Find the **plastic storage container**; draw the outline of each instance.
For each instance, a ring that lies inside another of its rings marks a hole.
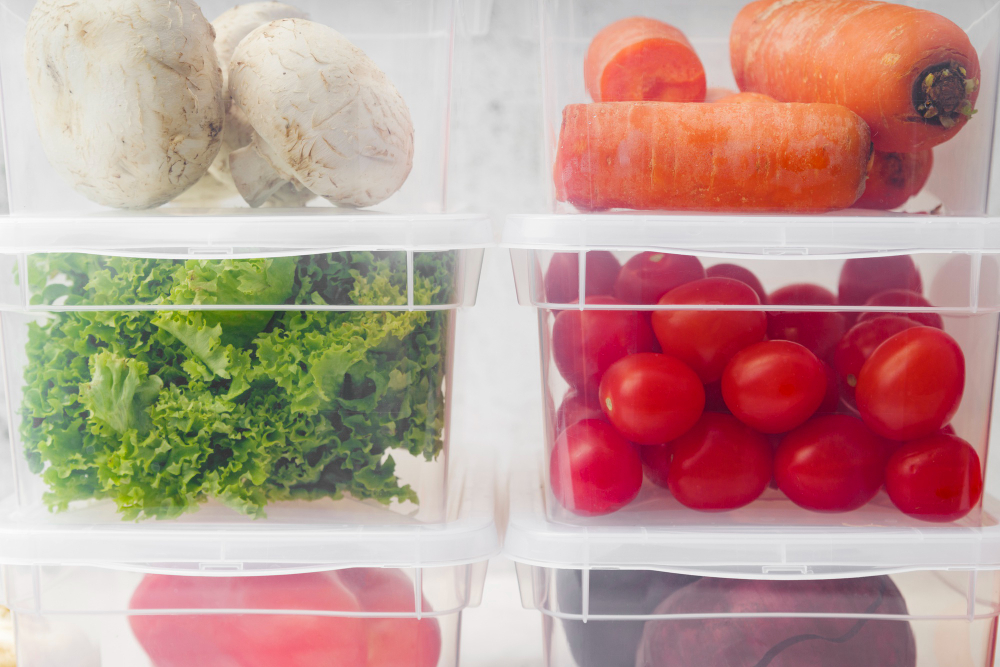
[[[171,18],[137,6],[106,9],[129,17],[132,23],[105,20],[102,2],[92,3],[94,10],[63,8],[67,31],[56,39],[54,30],[42,24],[41,31],[53,38],[31,53],[42,53],[56,89],[68,77],[80,87],[61,108],[67,115],[38,119],[46,125],[50,156],[46,153],[33,109],[26,64],[26,36],[35,0],[4,0],[0,5],[0,78],[2,82],[2,120],[11,214],[109,211],[99,202],[116,181],[134,177],[148,192],[167,187],[165,181],[187,179],[187,169],[204,169],[202,154],[218,150],[217,135],[228,143],[223,152],[247,143],[250,129],[220,115],[228,99],[222,79],[211,80],[199,64],[212,52],[211,39],[198,11],[211,22],[238,3],[221,0],[176,3]],[[324,152],[324,138],[311,132],[317,127],[328,127],[327,140],[339,143],[313,166],[313,177],[332,165],[338,170],[327,174],[334,188],[355,179],[359,191],[378,189],[389,176],[380,175],[386,160],[396,160],[409,173],[399,190],[377,207],[384,212],[443,212],[445,204],[453,46],[456,32],[477,14],[479,0],[394,0],[354,1],[298,0],[289,4],[313,21],[336,30],[364,52],[398,90],[412,125],[412,142],[406,143],[407,121],[389,122],[384,117],[404,113],[383,97],[372,98],[352,80],[316,109],[337,110],[338,121],[306,107],[324,95],[319,78],[301,77],[316,87],[311,102],[280,96],[274,106],[287,113],[288,127],[298,128],[301,153],[309,157]],[[235,188],[209,176],[171,202],[170,208],[246,208]],[[296,15],[292,10],[264,11],[256,18],[248,14],[229,23],[231,29],[216,31],[223,50],[231,55],[240,36],[271,19]],[[90,197],[75,190],[70,180],[80,176],[72,166],[56,169],[51,158],[66,161],[73,145],[78,145],[92,179],[105,174],[110,184],[84,186]],[[197,90],[199,120],[206,113],[205,127],[185,128],[163,110]],[[54,125],[82,118],[81,125],[100,128],[105,118],[112,126],[81,139],[58,139]],[[330,205],[322,198],[308,198],[287,188],[268,204],[287,207]],[[203,140],[204,146],[165,144],[163,150],[156,149],[160,124],[175,137],[190,135],[188,141]],[[330,90],[343,74],[335,65],[341,57],[319,52],[317,59],[330,58],[325,66]],[[159,95],[166,100],[162,110],[157,106],[157,90],[146,78],[160,63],[166,69]],[[154,167],[167,150],[178,152],[162,170],[162,183]],[[73,62],[90,62],[101,74],[73,70]],[[125,45],[140,42],[148,48],[147,56],[126,50]],[[115,152],[117,139],[134,143],[132,152]],[[171,68],[181,77],[176,91],[170,90]],[[128,82],[138,90],[146,84],[141,108]],[[275,52],[292,53],[294,45],[275,43]],[[223,157],[212,173],[228,171],[228,161]],[[364,80],[368,70],[357,64],[354,75]],[[55,107],[57,102],[40,97],[40,107]],[[219,101],[204,91],[218,85]],[[120,77],[107,73],[120,61]],[[299,75],[305,66],[286,63]],[[142,126],[144,135],[137,137],[131,128]],[[149,155],[131,160],[142,149]],[[412,168],[406,169],[409,145]]]
[[[538,470],[526,464],[512,480],[510,518],[504,541],[505,555],[516,561],[523,607],[542,611],[546,665],[564,667],[624,667],[670,663],[681,667],[727,665],[869,664],[929,667],[935,665],[992,666],[1000,602],[998,506],[991,498],[985,503],[983,528],[926,527],[890,529],[873,527],[809,528],[746,527],[729,531],[704,528],[609,525],[572,526],[546,517],[546,497]]]
[[[538,308],[546,434],[547,513],[555,520],[578,521],[584,516],[609,515],[592,521],[602,525],[842,525],[921,526],[934,521],[981,525],[980,505],[992,414],[1000,301],[1000,248],[994,227],[977,219],[924,219],[920,222],[839,218],[787,221],[771,218],[744,218],[549,215],[510,217],[502,240],[511,250],[519,302]]]
[[[0,261],[4,361],[15,473],[13,486],[2,489],[6,508],[20,522],[51,525],[102,524],[152,518],[207,525],[230,522],[286,524],[441,521],[448,473],[448,417],[454,333],[459,309],[474,304],[484,247],[493,240],[485,218],[454,216],[401,217],[369,215],[279,222],[265,215],[250,221],[218,218],[178,219],[152,225],[129,218],[96,220],[84,225],[72,220],[37,220],[2,223]]]
[[[457,665],[461,611],[480,602],[487,561],[499,548],[493,510],[493,485],[486,467],[459,467],[450,483],[448,511],[440,523],[419,525],[309,526],[271,528],[255,534],[232,525],[225,529],[162,524],[98,530],[29,526],[2,520],[3,601],[14,614],[19,665],[146,666],[173,664],[222,664],[231,659],[244,664],[308,664],[335,659],[337,665],[397,664],[418,667]]]
[[[728,127],[705,119],[719,110],[693,108],[661,115],[648,110],[618,117],[581,106],[597,99],[584,74],[589,46],[601,30],[622,19],[639,16],[660,20],[682,31],[702,66],[710,100],[738,89],[730,58],[730,32],[739,11],[749,3],[742,0],[712,2],[636,0],[609,3],[598,0],[539,0],[542,32],[543,89],[546,141],[552,202],[558,212],[629,208],[656,210],[728,210],[735,213],[768,211],[776,213],[799,207],[820,210],[846,207],[832,192],[864,181],[865,146],[847,149],[848,139],[810,133],[805,120],[790,117],[780,121],[756,118],[749,107],[734,109]],[[1000,64],[1000,6],[992,0],[947,1],[897,3],[933,12],[953,22],[956,41],[964,31],[977,54],[980,70],[975,115],[950,139],[933,147],[933,164],[925,188],[901,209],[912,212],[942,211],[953,216],[986,214],[996,117],[997,79]],[[870,98],[860,99],[853,107],[869,124],[893,115],[898,104],[912,104],[906,84],[896,92],[873,81],[906,58],[900,32],[842,34],[838,18],[829,15],[822,23],[833,44],[817,38],[801,45],[794,43],[808,28],[788,29],[783,46],[768,52],[774,61],[774,53],[801,54],[795,63],[775,64],[771,73],[762,65],[756,73],[758,82],[787,73],[804,77],[800,88],[787,83],[782,96],[764,86],[744,82],[744,89],[768,91],[786,101],[836,101],[852,107],[849,90],[859,77],[872,77]],[[595,49],[589,63],[592,81],[602,80],[601,101],[628,99],[691,100],[677,80],[694,85],[696,68],[677,36],[640,26],[603,35],[604,49]],[[945,44],[933,40],[948,31],[894,18],[885,24],[919,32],[921,55]],[[878,190],[873,181],[890,182],[893,161],[877,156],[868,185],[870,195]],[[824,54],[851,39],[862,45],[850,59],[824,64]],[[917,167],[905,160],[900,171],[914,174],[905,187],[886,187],[885,192],[902,193],[902,204],[928,159],[922,156]],[[845,82],[835,97],[816,98],[811,91],[822,89],[826,80]],[[850,155],[853,162],[833,177],[825,166],[836,155]],[[899,74],[892,84],[908,81],[932,65],[928,59]],[[884,59],[863,71],[839,70],[839,65]],[[854,20],[869,26],[879,23],[867,14]],[[861,106],[876,102],[879,112],[866,115]],[[806,154],[814,148],[826,157],[815,162]],[[565,132],[563,158],[558,160],[560,133]],[[920,116],[904,108],[909,123]],[[746,195],[742,200],[729,198],[731,191]],[[884,204],[860,204],[864,208],[881,208]],[[775,198],[754,199],[766,191]],[[819,168],[799,172],[802,164]],[[794,13],[796,8],[781,8],[776,11]],[[694,127],[706,128],[705,134],[696,134]],[[880,151],[904,151],[899,146]]]

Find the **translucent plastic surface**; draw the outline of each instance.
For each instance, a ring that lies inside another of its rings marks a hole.
[[[710,99],[739,90],[730,61],[730,32],[737,14],[748,3],[741,0],[681,1],[626,0],[612,4],[601,0],[540,0],[545,129],[555,211],[643,208],[653,210],[770,210],[775,212],[811,207],[817,210],[842,208],[855,198],[835,204],[832,192],[844,185],[844,176],[850,170],[830,167],[830,161],[849,152],[847,141],[827,132],[835,123],[821,123],[815,126],[803,119],[784,119],[781,125],[754,114],[762,111],[760,105],[733,105],[727,109],[687,107],[659,112],[649,106],[646,110],[618,101],[622,108],[612,111],[587,104],[595,100],[596,87],[605,91],[604,100],[654,99],[687,101],[669,94],[669,87],[687,81],[686,53],[676,37],[672,51],[649,27],[647,33],[614,28],[603,36],[604,48],[595,47],[586,66],[589,47],[599,32],[623,18],[648,16],[682,31],[702,68]],[[982,215],[987,212],[991,156],[995,131],[997,71],[1000,71],[1000,6],[991,0],[898,2],[943,16],[960,35],[963,30],[979,58],[977,113],[952,138],[933,148],[933,166],[921,192],[900,207],[916,177],[894,192],[903,193],[901,202],[862,205],[864,208],[885,206],[910,212],[945,212],[954,215]],[[864,39],[871,52],[861,49],[836,64],[858,64],[857,71],[847,67],[823,70],[820,61],[842,44],[818,39],[797,43],[808,30],[789,28],[782,48],[803,64],[803,72],[823,74],[839,83],[842,97],[861,76],[879,76],[893,64],[904,69],[896,81],[909,80],[924,72],[923,64],[909,72],[893,50],[897,33],[876,29]],[[823,75],[784,90],[783,101],[821,101],[809,96],[824,85]],[[944,45],[934,41],[942,33],[920,26],[916,20],[901,29],[913,30],[922,54]],[[897,103],[912,103],[905,85],[895,95],[888,92],[888,87],[867,90],[883,110]],[[866,184],[870,195],[891,181],[879,155]],[[759,78],[782,73],[784,65],[759,61]],[[754,203],[765,191],[775,195],[772,205]],[[813,170],[801,171],[794,165],[823,165]],[[877,24],[867,16],[854,19],[870,26]],[[840,29],[830,18],[822,29]],[[916,111],[909,115],[910,123],[921,124]],[[810,162],[811,157],[822,152],[826,161]],[[742,192],[742,204],[728,194]],[[866,67],[863,60],[884,58]],[[855,181],[864,182],[864,165]],[[857,159],[866,157],[859,145]]]
[[[444,517],[448,451],[448,399],[456,309],[474,302],[482,248],[441,248],[431,227],[400,221],[397,240],[380,236],[377,222],[365,238],[348,236],[326,246],[322,235],[306,239],[307,230],[288,226],[285,243],[303,239],[295,252],[257,239],[252,250],[216,246],[179,252],[171,239],[144,239],[142,231],[120,223],[118,241],[132,244],[129,251],[48,243],[7,246],[3,261],[10,270],[4,292],[3,335],[17,484],[5,493],[22,514],[45,516],[48,507],[59,521],[157,518],[211,521],[274,518],[280,522],[336,520],[350,523],[380,507],[422,521],[439,521]],[[483,220],[455,220],[453,233],[475,246]],[[217,244],[232,230],[215,224]],[[57,238],[59,224],[48,229]]]
[[[196,660],[208,663],[241,660],[244,665],[334,658],[342,665],[365,665],[370,657],[412,667],[443,667],[457,664],[461,611],[479,603],[486,567],[484,562],[462,566],[414,569],[363,568],[253,577],[213,576],[176,576],[86,567],[4,567],[6,602],[14,613],[19,664],[39,666],[66,660],[82,666],[151,666]]]
[[[744,665],[797,665],[810,658],[827,665],[863,664],[877,655],[877,665],[928,666],[942,665],[991,666],[1000,593],[994,572],[919,571],[896,575],[850,579],[779,581],[701,578],[647,570],[569,570],[518,566],[523,605],[543,611],[547,665],[575,667],[608,667],[661,664],[668,654],[671,663],[684,667],[709,664]]]
[[[511,472],[509,521],[504,540],[504,555],[515,561],[523,606],[543,613],[546,664],[573,667],[652,665],[803,665],[815,660],[824,665],[991,665],[1000,603],[1000,536],[996,523],[997,502],[989,498],[984,505],[984,527],[970,528],[924,524],[910,527],[855,526],[670,526],[622,521],[621,514],[571,523],[549,517],[538,467],[526,460]]]
[[[656,218],[594,217],[559,221],[547,217],[513,219],[504,240],[511,245],[520,300],[538,307],[546,420],[546,479],[550,481],[548,510],[561,520],[620,512],[624,521],[647,525],[917,525],[923,521],[979,525],[996,364],[1000,266],[987,226],[955,221],[917,225],[834,222],[812,230],[812,223],[730,222]],[[587,306],[577,303],[580,292],[587,294]],[[578,221],[578,232],[561,233]],[[768,248],[769,236],[782,243]]]
[[[742,525],[704,521],[705,514],[694,514],[702,522],[657,522],[657,514],[617,513],[606,516],[563,520],[547,507],[552,501],[545,488],[540,457],[515,468],[511,473],[510,517],[504,540],[504,553],[517,562],[535,566],[580,569],[657,569],[700,576],[767,578],[809,578],[862,576],[922,569],[991,569],[1000,564],[1000,508],[994,498],[985,499],[980,528],[913,522],[909,525],[883,525],[859,520],[846,525],[800,524]]]
[[[447,164],[452,54],[459,0],[397,0],[355,1],[302,0],[289,3],[314,22],[333,28],[366,54],[399,92],[412,123],[412,168],[401,188],[377,207],[390,212],[440,212],[444,206]],[[4,0],[0,5],[0,69],[5,147],[11,214],[109,210],[81,194],[54,168],[51,157],[61,161],[66,155],[46,157],[33,110],[25,59],[27,26],[35,0]],[[157,35],[143,21],[134,20],[131,33],[112,22],[104,26],[99,19],[89,26],[92,38],[98,24],[102,27],[94,45],[68,34],[49,44],[51,59],[65,47],[76,50],[69,63],[89,60],[100,66],[122,61],[122,75],[74,91],[78,107],[105,109],[105,117],[119,119],[122,125],[109,128],[104,136],[95,130],[89,149],[94,173],[121,167],[124,179],[149,166],[102,164],[96,155],[112,154],[111,145],[142,116],[152,132],[157,107],[150,89],[141,101],[124,82],[141,77],[150,63],[125,52],[126,43],[154,41]],[[331,129],[325,138],[355,137],[312,164],[311,175],[326,174],[334,188],[337,181],[356,180],[359,173],[372,174],[379,170],[378,161],[388,159],[380,136],[371,128],[391,113],[384,99],[373,101],[366,89],[348,86],[338,89],[331,84],[312,97],[327,95],[323,103],[311,109],[287,96],[278,101],[291,124],[303,128],[300,146],[309,159],[325,150],[324,137],[314,132],[318,126]],[[170,209],[243,208],[247,206],[231,182],[226,186],[209,174],[169,204]],[[270,200],[269,206],[329,206],[328,201],[294,192],[286,185],[287,197]],[[226,0],[203,0],[198,4],[206,20],[213,21],[235,4]],[[167,53],[163,58],[177,57],[179,73],[185,68],[199,74],[196,55]],[[229,143],[241,132],[227,115],[222,137]],[[381,188],[382,176],[358,179],[360,190]],[[466,10],[477,14],[480,2],[473,1]],[[43,127],[48,136],[59,132],[54,127]],[[332,119],[318,110],[337,111]],[[171,178],[188,178],[177,169]],[[310,81],[302,71],[292,68],[305,81]],[[227,159],[222,159],[224,172],[229,172]],[[158,118],[165,125],[178,120]],[[134,115],[131,126],[125,119],[128,114]],[[324,171],[337,163],[339,171]],[[222,101],[222,82],[216,81]]]

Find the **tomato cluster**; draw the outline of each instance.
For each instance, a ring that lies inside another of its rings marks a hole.
[[[756,276],[744,267],[724,263],[705,269],[696,257],[649,252],[634,255],[623,267],[611,252],[588,252],[585,303],[601,308],[556,310],[550,347],[556,368],[571,387],[556,414],[549,480],[556,499],[579,515],[601,515],[619,510],[637,497],[644,478],[668,490],[682,505],[707,512],[737,509],[757,499],[772,482],[795,504],[817,512],[846,512],[867,504],[883,488],[900,511],[926,521],[951,522],[968,514],[979,502],[983,486],[980,460],[973,446],[955,435],[949,423],[959,407],[965,383],[965,357],[955,340],[944,331],[941,316],[928,310],[884,312],[884,307],[928,309],[919,272],[909,256],[849,259],[843,264],[837,295],[817,285],[796,283],[767,294]],[[578,260],[557,253],[544,277],[546,293],[551,303],[578,302]],[[774,310],[779,305],[825,307],[825,311]],[[607,307],[642,304],[659,305],[653,310],[612,309]],[[837,306],[871,306],[873,311],[837,312]]]

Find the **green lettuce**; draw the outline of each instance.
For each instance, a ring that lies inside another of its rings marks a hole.
[[[266,504],[280,500],[352,497],[383,502],[420,502],[413,490],[396,478],[392,449],[433,461],[443,449],[445,383],[449,316],[448,311],[294,310],[295,305],[406,305],[406,262],[401,253],[349,252],[288,259],[222,260],[171,260],[59,254],[31,256],[27,275],[33,303],[59,305],[161,305],[157,310],[76,310],[49,313],[45,320],[29,324],[20,438],[30,466],[47,484],[46,502],[55,510],[65,510],[74,500],[111,499],[127,519],[174,518],[213,497],[244,514],[262,518]],[[414,303],[427,304],[448,300],[455,269],[453,254],[423,255],[414,261]],[[175,310],[175,305],[286,305],[280,310]]]

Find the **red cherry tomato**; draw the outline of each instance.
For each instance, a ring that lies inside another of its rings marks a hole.
[[[920,274],[911,257],[905,255],[847,259],[840,273],[838,292],[840,305],[863,305],[875,294],[890,289],[902,289],[922,293],[922,283]]]
[[[919,293],[901,289],[894,289],[877,293],[868,300],[865,305],[871,307],[908,307],[931,308],[932,304]],[[943,318],[940,314],[932,312],[876,312],[864,312],[857,321],[861,322],[889,315],[895,315],[908,318],[921,325],[934,327],[940,329],[944,328]]]
[[[600,406],[600,399],[596,396],[581,393],[572,388],[564,397],[556,413],[555,422],[556,436],[574,423],[588,419],[607,420]]]
[[[837,412],[840,407],[840,395],[838,378],[834,369],[830,364],[821,361],[826,378],[826,392],[822,402],[817,410],[817,414],[832,414]]]
[[[718,306],[756,306],[760,303],[756,293],[744,283],[729,278],[707,278],[683,285],[664,295],[658,302],[662,305],[705,305],[706,309],[690,310],[659,310],[653,312],[651,318],[653,329],[664,353],[676,357],[691,367],[706,384],[718,380],[730,359],[740,350],[763,339],[766,332],[766,314],[761,311],[726,311]]]
[[[965,384],[965,364],[962,352],[955,340],[943,331],[930,327],[914,327],[896,334],[880,345],[863,365],[857,382],[856,403],[862,418],[874,432],[894,440],[911,440],[933,434],[950,421],[959,407]]]
[[[645,477],[659,487],[668,488],[668,478],[670,466],[673,455],[673,446],[671,442],[665,444],[645,446],[641,447],[639,451]]]
[[[681,361],[663,354],[643,353],[628,356],[613,364],[603,376],[600,386],[600,404],[610,423],[629,441],[642,445],[653,445],[665,443],[683,434],[696,423],[704,408],[705,396],[703,385],[697,375]]]
[[[833,357],[833,363],[841,393],[846,402],[853,407],[855,403],[855,390],[861,368],[877,347],[897,333],[919,325],[906,317],[886,316],[861,322],[852,327],[836,346]]]
[[[733,357],[722,377],[723,396],[732,413],[742,422],[763,433],[773,434],[786,432],[800,425],[815,413],[826,396],[827,380],[822,364],[813,353],[801,345],[787,341],[765,341],[746,348]]]
[[[548,303],[571,303],[579,300],[579,255],[575,253],[555,253],[551,259],[544,278],[545,296]],[[586,254],[586,296],[612,295],[621,265],[613,254],[607,251],[591,251]]]
[[[939,433],[924,438],[905,443],[891,456],[886,468],[886,487],[891,501],[905,514],[930,522],[951,522],[966,516],[980,502],[983,486],[980,458],[969,443],[953,435]]]
[[[768,299],[767,294],[757,276],[749,270],[741,266],[733,264],[717,264],[706,269],[706,277],[719,277],[737,280],[746,284],[754,290],[757,294],[761,304],[768,304]]]
[[[570,385],[584,392],[596,393],[601,378],[609,366],[626,355],[652,351],[654,343],[654,338],[647,319],[635,311],[595,310],[563,310],[556,315],[552,333],[552,353],[555,364],[560,373]],[[587,305],[604,305],[621,303],[610,297],[592,297],[587,299]]]
[[[668,486],[674,497],[685,506],[702,511],[725,511],[745,506],[760,496],[771,480],[772,472],[772,448],[765,437],[749,428],[730,415],[706,412],[694,427],[672,443],[673,456],[667,477]]]
[[[365,619],[346,617],[296,615],[159,613],[147,615],[129,615],[128,621],[137,640],[156,667],[189,667],[193,665],[239,665],[243,667],[312,667],[320,655],[326,663],[346,667],[366,667],[368,651]],[[129,607],[134,610],[193,610],[216,609],[247,610],[304,610],[358,612],[362,610],[354,595],[333,575],[326,573],[242,577],[204,577],[146,574],[133,594]]]
[[[705,271],[697,257],[653,252],[644,252],[630,258],[622,268],[618,276],[614,293],[618,300],[627,304],[655,304],[662,295],[679,286],[705,277]]]
[[[390,618],[366,618],[368,655],[367,667],[436,667],[439,661],[442,641],[438,621],[434,618]],[[400,570],[381,568],[356,568],[336,572],[337,577],[356,597],[363,612],[398,613],[415,614],[416,607],[413,582]],[[433,608],[421,596],[421,612],[433,612]]]
[[[584,420],[569,427],[556,439],[550,461],[550,480],[553,493],[560,504],[573,513],[584,516],[604,515],[619,510],[635,498],[642,484],[642,468],[636,446],[626,440],[606,422],[595,420]]]
[[[814,418],[787,434],[783,439],[775,455],[774,468],[778,488],[796,504],[807,509],[823,512],[842,512],[856,509],[868,503],[878,492],[884,482],[884,469],[889,453],[889,445],[885,440],[872,432],[857,418],[845,415],[827,415]]]
[[[781,311],[768,313],[768,338],[776,340],[786,340],[802,344],[820,358],[826,358],[843,335],[846,328],[846,319],[842,313],[834,312]],[[773,305],[826,306],[836,305],[836,296],[831,292],[815,284],[794,284],[782,288],[769,295],[769,303]]]

